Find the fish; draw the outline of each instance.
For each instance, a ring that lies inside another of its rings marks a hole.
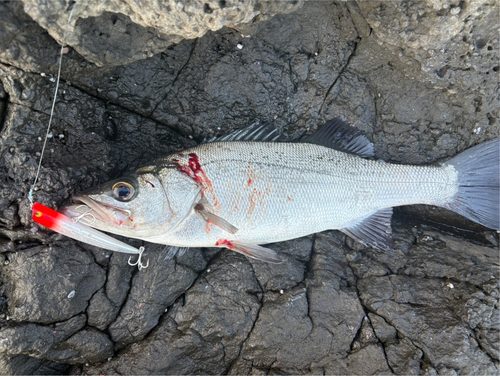
[[[280,255],[264,245],[288,240],[327,230],[339,230],[364,245],[391,251],[393,246],[391,220],[393,207],[418,204],[434,205],[448,209],[489,228],[499,230],[499,192],[500,138],[488,141],[471,148],[440,164],[425,166],[387,163],[374,158],[374,146],[364,134],[341,118],[335,118],[301,141],[291,141],[269,124],[255,124],[213,142],[206,143],[157,159],[129,174],[74,196],[71,204],[62,209],[67,216],[80,219],[84,224],[109,233],[175,247],[214,247],[225,248],[265,262],[281,263]],[[91,211],[92,217],[81,215]]]

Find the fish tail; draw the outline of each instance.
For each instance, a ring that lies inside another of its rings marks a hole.
[[[451,210],[487,227],[498,230],[500,230],[500,139],[495,139],[476,146],[463,152],[446,162],[445,165],[452,165],[458,173],[458,191],[455,195],[449,202],[442,206]]]

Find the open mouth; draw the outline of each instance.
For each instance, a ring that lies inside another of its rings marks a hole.
[[[73,199],[74,204],[69,205],[63,208],[62,212],[70,218],[76,218],[83,223],[92,226],[92,223],[98,220],[107,223],[119,226],[121,225],[130,218],[130,211],[119,208],[100,202],[95,201],[88,197],[84,196],[74,196]]]

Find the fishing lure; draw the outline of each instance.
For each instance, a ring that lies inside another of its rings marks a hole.
[[[85,212],[75,218],[70,218],[62,214],[39,203],[33,201],[33,193],[40,174],[42,161],[54,113],[61,73],[62,62],[62,58],[65,48],[64,43],[66,39],[66,30],[65,28],[60,51],[58,69],[56,84],[48,125],[34,182],[28,194],[28,199],[32,205],[33,215],[32,217],[34,221],[54,231],[79,241],[102,248],[118,252],[133,254],[138,254],[138,260],[133,264],[130,257],[128,261],[129,265],[133,266],[137,265],[140,270],[149,266],[149,259],[145,265],[141,261],[142,255],[144,251],[144,246],[138,249],[83,224],[78,221],[85,215],[93,215],[89,212]],[[67,20],[68,26],[70,22],[76,7],[76,1]]]
[[[65,215],[43,205],[39,203],[35,202],[32,207],[33,215],[32,217],[34,221],[54,231],[79,241],[105,249],[113,251],[131,254],[139,254],[139,259],[132,264],[129,257],[129,264],[133,266],[138,265],[139,269],[147,268],[149,261],[145,264],[141,263],[141,257],[145,247],[136,248],[132,246],[94,229],[78,222],[78,218],[70,218]],[[91,215],[87,212],[81,215]]]

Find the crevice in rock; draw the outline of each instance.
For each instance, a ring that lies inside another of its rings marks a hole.
[[[9,95],[5,90],[4,92],[1,82],[0,83],[0,135],[2,134],[7,116],[8,111]]]
[[[259,299],[259,303],[260,303],[254,320],[250,329],[248,333],[241,343],[239,350],[237,355],[233,361],[227,368],[227,370],[231,369],[231,368],[237,361],[240,357],[245,343],[250,337],[255,327],[257,322],[258,322],[261,310],[263,308],[264,290],[261,285],[256,275],[252,264],[249,262],[251,268],[254,276],[254,278],[261,291],[260,297],[255,294],[258,299]]]
[[[379,342],[382,348],[383,353],[388,367],[394,375],[395,374],[396,374],[395,370],[391,366],[387,355],[385,343],[384,344],[378,336],[372,324],[367,314],[367,319],[369,323],[375,337]],[[385,322],[385,318],[381,317],[383,318]]]
[[[197,38],[193,41],[191,50],[189,55],[185,62],[176,74],[174,78],[174,79],[170,85],[170,87],[174,87],[174,85],[177,81],[181,74],[185,69],[189,63],[194,53],[196,46],[197,46],[198,38]],[[160,104],[164,102],[168,96],[168,93],[164,93],[166,94],[159,100],[155,106],[150,112],[149,116],[153,116]]]
[[[89,91],[84,88],[79,86],[72,83],[70,85],[61,75],[60,80],[60,91],[62,91],[61,84],[64,84],[81,92],[86,95],[99,101],[104,103],[104,108],[108,105],[112,105],[121,110],[137,116],[141,118],[146,119],[152,121],[158,125],[164,127],[168,128],[171,132],[175,134],[180,138],[185,138],[185,136],[183,135],[175,128],[170,127],[169,125],[159,121],[152,116],[153,112],[151,112],[151,115],[146,115],[138,112],[132,109],[127,108],[120,104],[105,98],[103,98]],[[11,103],[26,107],[35,112],[49,116],[51,115],[44,112],[17,102],[13,102]],[[40,75],[40,72],[27,72],[16,66],[6,65],[7,64],[0,63],[5,66],[14,68],[19,70],[27,74]],[[61,122],[66,123],[66,121],[63,117],[59,117],[55,111],[54,118],[59,120]]]
[[[355,56],[360,39],[358,35],[357,40],[353,42],[354,46],[346,61],[345,65],[342,67],[337,76],[326,92],[323,99],[322,103],[318,112],[318,114],[323,121],[325,121],[324,116],[324,106],[328,97],[330,93],[333,89],[342,75],[349,65],[353,57]]]
[[[193,55],[196,48],[198,42],[198,38],[197,38],[193,41],[191,50],[189,55],[185,62],[179,70],[174,78],[174,79],[171,84],[172,88],[178,79],[189,63]],[[163,98],[159,103],[163,101],[166,98]],[[151,113],[154,113],[155,109],[156,110],[156,106],[155,108]]]

